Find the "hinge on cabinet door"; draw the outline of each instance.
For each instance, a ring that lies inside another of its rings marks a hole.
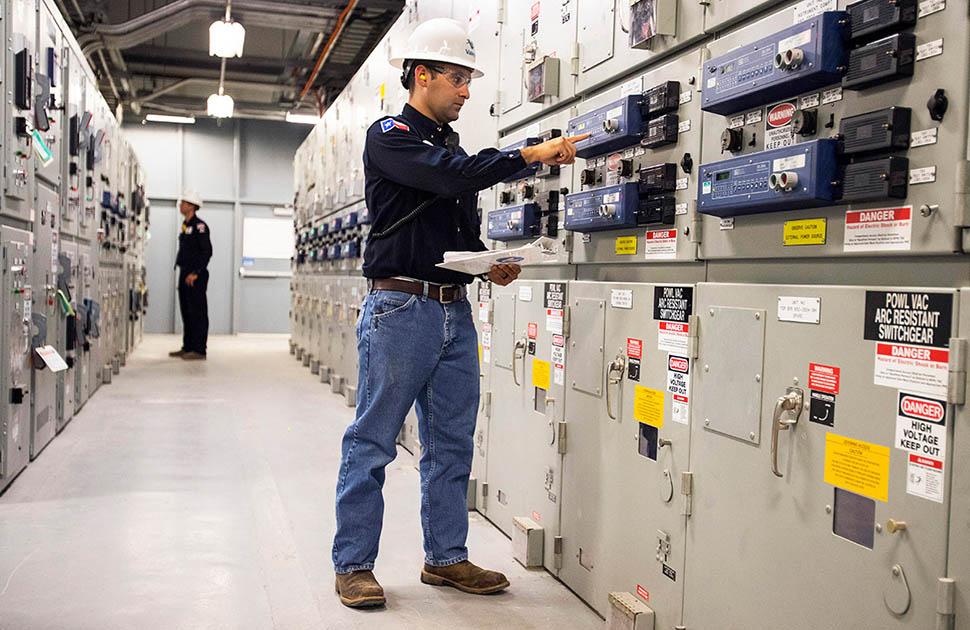
[[[560,421],[558,424],[557,434],[558,446],[558,454],[565,454],[567,446],[567,421]]]
[[[482,482],[481,487],[481,504],[483,509],[487,509],[488,498],[488,494],[489,484],[486,482]]]
[[[574,41],[571,46],[570,59],[570,67],[571,75],[575,77],[579,75],[580,59],[580,51],[578,42]]]
[[[570,336],[570,308],[566,305],[563,310],[563,336],[567,338]]]
[[[948,390],[947,403],[961,405],[965,403],[967,372],[966,364],[967,340],[962,338],[951,338],[949,342]]]
[[[492,392],[490,391],[486,391],[484,397],[484,413],[486,417],[490,417],[491,410]]]
[[[501,0],[501,1],[497,3],[496,14],[496,22],[499,24],[503,24],[505,20],[506,4],[505,0]]]
[[[937,617],[936,630],[953,630],[955,627],[955,580],[951,578],[938,578],[938,585],[936,611]]]
[[[703,223],[699,214],[695,212],[692,212],[693,217],[691,221],[689,238],[688,239],[690,243],[700,244],[702,241],[702,227]],[[697,203],[694,201],[689,201],[688,203],[689,209]]]
[[[956,174],[954,188],[954,196],[955,206],[954,221],[956,227],[966,227],[970,226],[970,162],[965,160],[961,160],[956,163]],[[924,216],[930,216],[928,215],[937,209],[930,205],[924,205],[919,208],[920,213]]]
[[[699,318],[696,314],[688,316],[688,349],[689,355],[692,360],[697,360],[698,355]]]
[[[502,91],[500,89],[496,91],[494,101],[489,110],[492,117],[499,117],[501,110],[502,95]]]
[[[557,570],[562,568],[562,536],[554,536],[554,566]]]
[[[682,473],[681,478],[681,494],[685,496],[684,505],[684,516],[691,516],[692,510],[693,477],[693,473],[688,471],[687,471]]]

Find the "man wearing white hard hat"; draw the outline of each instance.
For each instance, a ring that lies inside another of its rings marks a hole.
[[[372,223],[364,255],[363,272],[370,284],[358,324],[359,384],[356,418],[343,437],[336,501],[337,528],[333,548],[337,593],[344,604],[352,607],[383,606],[385,594],[373,574],[382,526],[384,469],[396,456],[395,441],[412,403],[417,409],[423,453],[420,464],[422,496],[421,511],[425,556],[420,581],[481,595],[499,592],[510,585],[504,574],[480,568],[469,562],[466,541],[468,526],[466,495],[473,453],[473,437],[479,401],[477,336],[465,290],[472,276],[436,267],[445,251],[484,250],[477,211],[477,193],[534,163],[561,165],[573,163],[578,137],[563,138],[509,152],[487,149],[469,157],[449,124],[458,119],[472,80],[483,75],[475,55],[475,48],[462,24],[442,17],[421,23],[409,38],[407,51],[389,61],[402,71],[401,80],[410,93],[402,114],[379,119],[368,129],[364,154],[365,192]],[[520,272],[517,265],[496,265],[486,278],[502,286],[511,283]]]
[[[183,341],[181,349],[169,353],[170,356],[192,361],[205,360],[209,324],[208,320],[206,292],[208,280],[207,265],[213,253],[208,225],[196,214],[202,205],[202,199],[196,191],[186,190],[179,201],[178,208],[184,219],[181,226],[176,264],[179,269],[178,284],[178,294],[180,310],[183,323]]]

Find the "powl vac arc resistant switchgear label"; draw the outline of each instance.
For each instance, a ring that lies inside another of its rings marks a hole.
[[[875,342],[874,383],[882,386],[919,392],[945,399],[947,395],[950,333],[952,326],[952,294],[892,291],[866,291],[864,338]]]
[[[688,318],[692,314],[693,298],[693,288],[680,286],[657,286],[654,290],[654,319],[658,321],[658,350],[682,354],[686,354],[688,350],[689,329]]]

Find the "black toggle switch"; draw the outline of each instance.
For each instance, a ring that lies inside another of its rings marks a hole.
[[[929,111],[931,119],[935,121],[942,121],[948,108],[948,99],[945,93],[945,90],[941,88],[936,90],[934,94],[927,102],[927,107]]]

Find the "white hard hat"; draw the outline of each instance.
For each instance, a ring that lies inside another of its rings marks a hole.
[[[200,195],[197,191],[190,189],[184,190],[179,201],[182,202],[182,201],[190,203],[200,208],[201,208],[203,204],[202,199]]]
[[[485,75],[477,63],[474,44],[462,24],[456,20],[445,18],[435,18],[424,22],[417,26],[409,38],[407,46],[403,54],[393,56],[389,61],[392,66],[403,70],[405,60],[437,61],[469,68],[474,79]]]

